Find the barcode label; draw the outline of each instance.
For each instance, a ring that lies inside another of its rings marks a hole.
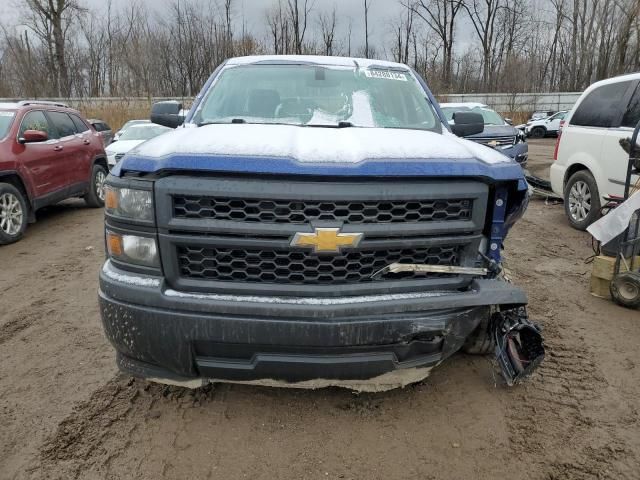
[[[407,78],[405,74],[386,70],[365,70],[365,75],[370,78],[378,78],[383,79],[403,81],[407,81]]]

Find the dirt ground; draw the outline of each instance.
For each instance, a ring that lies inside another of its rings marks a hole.
[[[549,356],[536,375],[525,384],[508,390],[497,382],[490,359],[459,354],[434,370],[430,378],[421,384],[381,394],[355,394],[339,389],[305,391],[226,385],[194,391],[151,385],[117,373],[112,349],[103,336],[97,305],[97,274],[103,260],[102,211],[86,209],[80,201],[71,201],[39,213],[37,223],[30,227],[23,241],[0,250],[0,479],[238,479],[496,479],[640,479],[640,361],[637,355],[640,342],[640,312],[623,309],[589,294],[589,266],[584,260],[592,254],[589,235],[569,228],[561,207],[537,198],[506,241],[508,264],[515,281],[529,292],[531,316],[544,326]],[[532,171],[543,175],[553,149],[553,138],[532,142]]]

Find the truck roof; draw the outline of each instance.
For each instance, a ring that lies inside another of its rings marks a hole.
[[[342,66],[353,67],[356,63],[361,67],[369,68],[373,66],[390,68],[408,70],[408,66],[400,63],[380,60],[351,57],[324,56],[310,55],[256,55],[254,56],[248,56],[231,58],[225,63],[228,65],[241,65],[265,63],[277,64],[298,63],[323,65],[324,66]]]

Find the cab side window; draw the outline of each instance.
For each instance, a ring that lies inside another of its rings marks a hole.
[[[625,108],[622,103],[631,84],[629,81],[604,85],[595,89],[582,101],[571,119],[571,125],[608,128],[613,127],[618,127],[621,115]]]
[[[623,127],[635,128],[640,120],[640,83],[635,91],[634,95],[632,97],[628,107],[623,118],[622,123]]]
[[[78,133],[82,133],[88,130],[89,130],[89,128],[81,118],[76,115],[71,114],[68,116],[70,116],[75,126]]]
[[[68,114],[60,112],[49,111],[47,113],[50,118],[57,129],[61,138],[74,135],[77,133],[76,127],[74,123]]]
[[[50,125],[46,117],[42,111],[31,111],[26,114],[22,120],[19,132],[19,137],[22,137],[26,130],[35,130],[47,132],[49,139],[53,139],[58,138],[57,133]]]

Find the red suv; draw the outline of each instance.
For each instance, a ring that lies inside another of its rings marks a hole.
[[[104,203],[104,189],[103,184],[108,172],[107,161],[102,138],[79,113],[63,104],[43,101],[23,101],[16,103],[0,103],[0,245],[15,242],[21,238],[28,223],[35,220],[35,210],[71,197],[83,197],[89,207],[102,207]]]

